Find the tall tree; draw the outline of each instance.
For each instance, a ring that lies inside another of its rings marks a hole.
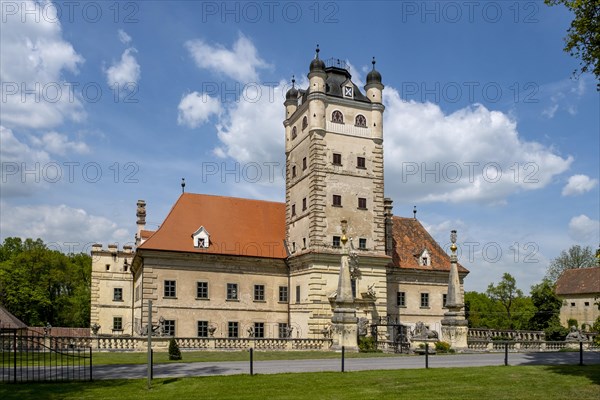
[[[492,282],[488,287],[486,293],[492,300],[497,301],[501,304],[505,311],[508,319],[510,329],[514,329],[514,323],[512,313],[516,299],[523,297],[522,291],[516,287],[516,280],[508,273],[504,273],[501,281],[500,281],[496,287]]]
[[[544,330],[549,327],[555,325],[560,325],[559,317],[562,300],[556,295],[553,284],[549,280],[545,280],[540,283],[531,287],[531,298],[536,310],[534,315],[530,320],[530,329],[537,330]]]
[[[582,247],[578,245],[574,245],[567,250],[563,250],[558,257],[551,261],[546,274],[545,278],[553,283],[557,280],[564,271],[568,269],[583,268],[593,267],[597,265],[597,261],[591,246]]]
[[[551,6],[562,4],[574,13],[574,18],[566,34],[564,51],[575,57],[580,58],[580,73],[591,72],[600,80],[600,0],[545,0],[546,4]],[[600,91],[600,84],[599,82],[596,89]]]

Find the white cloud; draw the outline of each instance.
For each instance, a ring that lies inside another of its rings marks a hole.
[[[73,152],[79,154],[85,154],[90,152],[89,146],[83,142],[69,141],[66,135],[55,132],[48,132],[43,134],[41,138],[33,137],[32,141],[35,145],[44,148],[49,153],[60,155],[64,155],[70,152]]]
[[[124,30],[120,29],[118,31],[119,40],[125,45],[129,45],[131,43],[132,39]]]
[[[200,39],[191,40],[186,42],[185,46],[188,50],[199,68],[207,69],[216,73],[221,73],[235,80],[242,82],[258,82],[258,68],[265,68],[269,65],[260,58],[254,45],[249,39],[240,34],[231,51],[219,43],[213,46]]]
[[[554,116],[559,107],[558,104],[553,104],[542,111],[542,114],[550,119],[552,119]]]
[[[562,196],[568,196],[579,195],[587,192],[593,189],[598,183],[598,179],[592,179],[586,175],[578,174],[579,175],[574,175],[569,178],[567,183],[564,187],[562,191]]]
[[[141,74],[141,68],[133,54],[137,51],[133,48],[127,48],[122,54],[120,61],[113,63],[106,71],[108,86],[118,85],[119,89],[126,89],[128,84],[137,84]]]
[[[578,113],[578,105],[585,94],[586,90],[586,86],[590,86],[594,84],[584,74],[575,80],[570,78],[537,87],[534,93],[528,90],[523,94],[527,97],[534,94],[536,98],[541,98],[544,104],[541,114],[549,119],[553,119],[557,112],[562,111],[566,111],[569,115],[574,116]]]
[[[591,219],[586,214],[581,214],[581,215],[571,218],[569,225],[569,236],[576,241],[580,243],[591,244],[597,244],[600,238],[600,221]]]
[[[121,227],[115,222],[104,217],[91,215],[82,209],[70,207],[64,204],[56,206],[46,205],[12,206],[3,201],[0,204],[0,209],[3,217],[0,221],[0,228],[3,237],[17,236],[21,237],[42,238],[46,244],[52,243],[60,247],[73,246],[81,251],[85,250],[89,251],[88,245],[98,242],[103,243],[111,242],[126,243],[131,241],[133,237],[128,230]]]
[[[54,15],[55,7],[45,7],[45,3],[23,1],[17,6],[32,11],[23,21],[21,12],[3,15],[2,30],[0,37],[1,56],[0,60],[0,79],[3,83],[4,100],[0,109],[0,115],[3,125],[12,128],[20,127],[35,128],[49,128],[59,125],[66,119],[80,121],[86,116],[80,98],[74,94],[72,87],[63,76],[66,71],[77,74],[79,65],[84,62],[83,57],[77,53],[71,44],[63,39],[61,25],[58,18]],[[25,91],[35,91],[35,94],[26,94]]]
[[[222,111],[221,103],[218,99],[205,94],[201,94],[197,92],[192,92],[182,97],[182,98],[178,106],[178,124],[187,126],[191,128],[195,128],[200,125],[208,121],[211,115],[219,115]]]
[[[476,201],[486,203],[504,203],[508,196],[522,190],[533,190],[542,188],[549,184],[555,176],[567,170],[573,161],[572,157],[563,158],[537,142],[528,142],[519,137],[516,123],[502,112],[490,111],[480,104],[465,108],[447,115],[435,104],[402,100],[395,89],[388,87],[384,92],[384,102],[386,109],[384,116],[386,175],[386,181],[400,183],[386,186],[389,195],[402,201],[409,200],[425,202],[461,202]]]

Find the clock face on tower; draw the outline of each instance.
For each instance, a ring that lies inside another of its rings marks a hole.
[[[343,89],[343,96],[346,97],[353,98],[353,87],[351,86],[344,86]]]

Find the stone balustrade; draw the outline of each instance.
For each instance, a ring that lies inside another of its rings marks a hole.
[[[219,351],[224,350],[246,350],[252,348],[265,351],[316,351],[329,350],[332,343],[331,339],[288,339],[266,338],[176,338],[177,344],[181,350]],[[145,351],[147,348],[147,337],[98,337],[96,338],[89,338],[89,345],[96,351]],[[170,337],[152,337],[152,346],[155,351],[168,351]]]

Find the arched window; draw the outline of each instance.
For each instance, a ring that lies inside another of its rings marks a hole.
[[[308,125],[307,118],[308,117],[304,116],[302,122],[302,130],[304,130]]]
[[[296,138],[297,136],[297,128],[294,126],[292,129],[292,131],[291,136],[292,140]]]
[[[332,112],[332,122],[336,123],[340,123],[343,124],[344,122],[343,114],[339,111],[337,110]]]
[[[358,114],[355,119],[355,126],[359,127],[363,127],[366,128],[367,126],[366,119],[363,115],[359,114]]]

